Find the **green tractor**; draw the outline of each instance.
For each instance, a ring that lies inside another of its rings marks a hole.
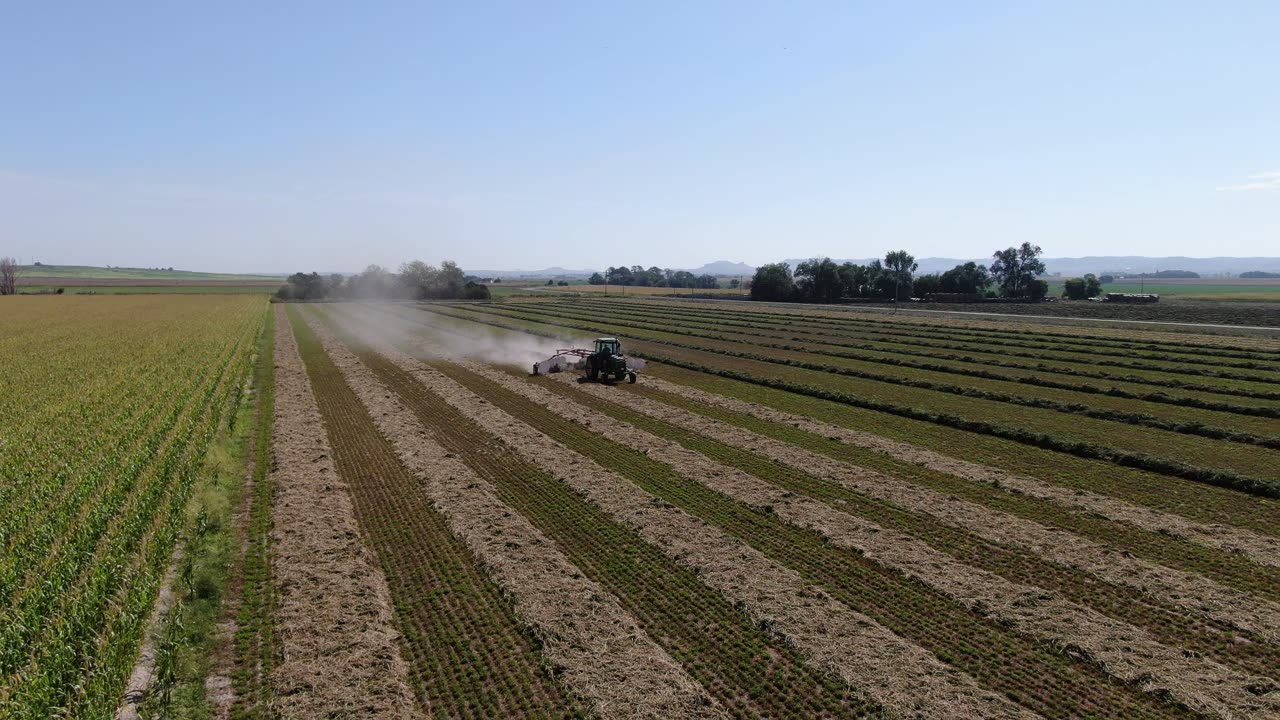
[[[644,361],[633,358],[627,358],[623,353],[620,341],[616,338],[596,338],[593,350],[578,348],[562,349],[550,358],[533,365],[533,374],[554,373],[573,367],[581,366],[584,372],[584,380],[593,382],[626,379],[631,383],[636,383],[638,371],[644,368]]]

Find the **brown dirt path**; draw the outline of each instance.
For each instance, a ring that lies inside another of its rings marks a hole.
[[[432,440],[415,417],[336,336],[312,316],[306,321],[378,427],[448,519],[452,532],[464,541],[514,603],[517,614],[534,628],[551,663],[564,670],[559,679],[586,701],[599,717],[673,718],[724,717],[724,712],[682,666],[653,642],[609,592],[583,575],[532,523],[497,499],[491,488],[454,455]]]
[[[860,688],[895,713],[909,717],[1036,717],[1001,697],[981,688],[970,678],[805,582],[797,573],[770,560],[748,546],[659,499],[491,405],[448,378],[412,358],[388,348],[378,350],[473,421],[498,436],[517,454],[555,474],[618,521],[636,529],[643,537],[682,564],[694,568],[711,588],[742,604],[757,621],[766,624],[798,648],[815,666],[831,671],[855,688]]]
[[[1242,553],[1259,563],[1280,566],[1280,540],[1226,525],[1198,523],[1178,515],[1149,508],[1097,493],[1075,490],[960,459],[866,432],[857,431],[798,415],[646,376],[645,383],[657,389],[676,394],[698,402],[765,420],[782,423],[853,445],[882,452],[897,459],[916,464],[963,479],[993,485],[1031,497],[1082,509],[1150,531],[1167,534],[1221,550]]]
[[[272,711],[280,717],[306,719],[326,717],[420,718],[425,716],[407,682],[407,668],[399,652],[386,582],[369,550],[363,544],[347,488],[335,470],[324,427],[291,328],[281,305],[276,307],[275,366],[275,409],[273,435],[272,481],[276,490],[273,538],[276,579],[279,587],[278,634],[284,658],[274,671]]]
[[[1259,679],[1203,658],[1187,657],[1181,650],[1160,644],[1143,630],[1055,596],[1042,588],[1012,582],[998,575],[966,565],[912,537],[837,510],[827,504],[788,492],[735,468],[722,465],[684,447],[505,374],[495,379],[506,387],[564,415],[580,418],[585,425],[608,428],[610,438],[672,466],[678,473],[753,506],[769,506],[785,521],[820,532],[838,546],[849,547],[943,592],[959,602],[1010,627],[1057,646],[1088,654],[1112,675],[1151,692],[1168,693],[1195,710],[1225,718],[1280,711],[1280,692],[1263,699],[1246,689],[1257,685]],[[816,461],[836,462],[820,456],[811,458],[782,443],[727,426],[741,434],[737,437],[721,437],[708,432],[708,419],[692,416],[701,422],[684,423],[683,411],[614,388],[588,383],[579,385],[573,377],[558,378],[591,395],[616,402],[733,445],[765,455],[809,473],[822,474],[826,468]]]

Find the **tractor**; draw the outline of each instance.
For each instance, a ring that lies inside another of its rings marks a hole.
[[[597,338],[594,342],[594,349],[572,348],[558,350],[552,357],[533,365],[533,374],[560,372],[568,368],[581,366],[584,372],[583,379],[592,382],[613,380],[620,381],[625,378],[631,383],[636,383],[638,371],[644,368],[644,360],[626,357],[623,353],[620,341],[616,338]]]

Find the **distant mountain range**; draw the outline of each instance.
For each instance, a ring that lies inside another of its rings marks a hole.
[[[568,269],[556,266],[537,270],[492,270],[463,268],[467,274],[482,277],[500,277],[506,279],[550,279],[587,277],[596,272],[604,272],[604,268],[596,269]],[[754,274],[755,267],[745,263],[720,260],[709,263],[697,268],[672,268],[679,270],[687,270],[696,275],[709,274],[719,277]]]

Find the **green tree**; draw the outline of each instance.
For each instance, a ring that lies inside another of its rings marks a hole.
[[[491,294],[489,288],[485,285],[474,282],[467,282],[463,289],[462,298],[468,300],[487,300],[491,299]]]
[[[912,287],[912,296],[922,298],[936,293],[941,292],[941,276],[936,273],[918,276],[914,279]]]
[[[452,299],[462,297],[465,284],[464,273],[454,261],[443,261],[436,279],[438,297]]]
[[[398,277],[400,282],[414,299],[423,299],[434,297],[432,293],[440,271],[433,266],[418,260],[414,260],[401,265]]]
[[[839,271],[842,287],[842,295],[859,298],[872,297],[879,293],[876,287],[876,273],[871,265],[862,265],[846,262],[840,266]]]
[[[910,299],[912,287],[913,274],[919,268],[913,256],[903,249],[887,253],[884,260],[884,268],[891,276],[894,289],[890,294],[896,293],[896,300]]]
[[[992,283],[992,279],[986,267],[971,261],[955,267],[944,272],[940,278],[941,292],[953,293],[980,294],[986,290]]]
[[[605,284],[605,279],[603,275],[598,272],[594,272],[590,277],[588,281],[589,285],[601,285]]]
[[[608,284],[619,285],[633,285],[634,279],[631,270],[623,265],[618,267],[608,267],[606,274]]]
[[[682,288],[695,288],[697,283],[697,278],[690,271],[681,270],[673,273],[671,280],[669,282],[669,287]]]
[[[1046,271],[1045,265],[1039,258],[1042,252],[1041,247],[1025,242],[1017,248],[1011,247],[994,253],[991,274],[1001,290],[1002,296],[1011,298],[1043,296],[1048,287],[1042,292],[1036,284],[1036,278]]]
[[[794,297],[795,289],[791,268],[787,263],[773,263],[760,266],[756,271],[751,282],[750,295],[753,300],[774,301],[789,301]]]
[[[327,285],[325,279],[315,272],[309,273],[297,272],[290,276],[285,287],[276,294],[283,299],[308,300],[316,300],[325,299],[327,292]]]
[[[811,259],[798,264],[794,274],[797,297],[808,302],[832,302],[838,300],[844,291],[839,268],[828,256],[820,259]]]
[[[1086,281],[1082,278],[1069,278],[1064,281],[1063,297],[1072,300],[1082,300],[1086,298]]]
[[[1085,286],[1086,284],[1085,293],[1086,297],[1090,298],[1098,296],[1101,292],[1101,282],[1096,276],[1090,273],[1084,276]]]

